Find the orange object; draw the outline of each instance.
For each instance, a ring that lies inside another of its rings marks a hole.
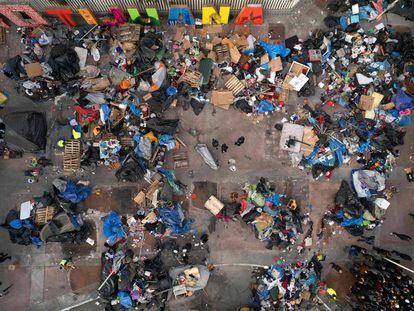
[[[130,88],[131,86],[131,81],[127,79],[123,80],[122,80],[120,84],[120,88],[123,90],[126,90]]]

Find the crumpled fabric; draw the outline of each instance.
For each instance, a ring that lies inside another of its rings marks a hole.
[[[136,144],[134,151],[137,156],[145,159],[148,160],[151,158],[152,152],[152,146],[151,141],[140,133],[138,133],[133,136],[133,139]]]
[[[364,197],[368,198],[380,191],[385,189],[385,176],[376,171],[364,170],[356,170],[351,173],[352,185],[359,198],[363,198]]]
[[[166,146],[168,151],[169,151],[175,148],[176,147],[176,143],[174,137],[168,134],[158,135],[158,144],[161,146]]]
[[[108,244],[112,246],[113,245],[120,239],[121,239],[127,236],[126,235],[123,229],[122,224],[121,218],[116,212],[112,211],[104,218],[103,225],[103,233],[105,237],[108,241]]]
[[[83,201],[91,194],[92,188],[93,187],[83,185],[81,184],[76,184],[72,181],[71,180],[67,180],[63,191],[58,188],[60,192],[58,195],[60,197],[70,201],[73,203],[78,203]],[[58,182],[61,186],[63,184],[59,181],[62,181],[62,179],[56,179],[53,183],[53,185],[58,184]]]
[[[181,205],[177,203],[175,203],[172,208],[166,207],[157,208],[159,213],[162,221],[167,227],[171,229],[173,234],[181,235],[185,233],[190,230],[190,227],[194,220],[190,219],[185,220],[184,213],[183,213]]]
[[[162,175],[167,178],[167,181],[173,190],[173,192],[179,195],[183,195],[185,191],[185,185],[184,185],[177,180],[173,172],[170,170],[160,167],[159,169],[158,167],[158,172]]]
[[[270,58],[272,59],[280,55],[281,57],[285,57],[290,54],[291,50],[282,45],[278,44],[273,44],[262,41],[260,42],[260,46],[264,48],[264,50],[268,53]]]

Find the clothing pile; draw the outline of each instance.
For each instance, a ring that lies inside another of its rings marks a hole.
[[[265,178],[261,178],[257,184],[245,184],[243,195],[237,196],[240,198],[231,203],[226,204],[216,217],[221,218],[232,217],[238,214],[254,230],[256,237],[265,243],[267,248],[272,249],[274,245],[281,249],[286,249],[290,250],[292,245],[297,241],[299,235],[303,233],[303,228],[302,224],[306,224],[309,220],[308,216],[303,215],[295,199],[287,198],[286,195],[276,193],[274,187]]]
[[[253,292],[253,296],[250,303],[250,307],[259,310],[289,310],[306,309],[314,306],[313,299],[317,293],[322,281],[320,281],[322,266],[319,258],[316,254],[309,260],[299,261],[289,264],[283,260],[279,259],[276,264],[261,272],[258,272],[258,280]]]
[[[77,208],[77,204],[83,201],[90,195],[92,188],[81,183],[76,184],[72,181],[60,178],[53,180],[53,186],[50,192],[46,192],[40,197],[34,197],[32,200],[22,203],[19,211],[15,210],[10,210],[6,217],[5,222],[2,227],[8,230],[11,242],[22,245],[28,245],[33,244],[39,247],[43,244],[49,242],[70,242],[80,244],[84,243],[89,237],[93,229],[91,224],[83,220],[81,215]]]

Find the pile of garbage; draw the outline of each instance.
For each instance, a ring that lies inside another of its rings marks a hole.
[[[287,198],[285,194],[279,194],[275,192],[274,186],[264,178],[261,178],[257,184],[250,184],[246,183],[243,189],[244,193],[234,198],[234,202],[226,205],[220,213],[219,217],[228,216],[239,214],[242,218],[254,231],[257,238],[266,243],[266,248],[271,249],[276,246],[280,249],[286,249],[290,251],[292,245],[296,243],[299,235],[303,233],[303,225],[307,224],[309,220],[308,216],[303,214],[295,199],[291,198]]]
[[[29,245],[33,244],[39,247],[45,243],[52,242],[68,242],[81,244],[89,239],[92,232],[92,225],[82,219],[82,215],[78,209],[77,204],[85,200],[90,194],[92,189],[87,183],[83,182],[74,183],[75,181],[58,178],[53,181],[53,186],[50,192],[45,192],[42,196],[33,198],[29,201],[23,202],[18,210],[14,209],[9,211],[2,227],[8,230],[11,242],[16,244],[25,245]]]
[[[354,236],[360,236],[364,234],[364,230],[372,230],[376,227],[381,224],[387,210],[391,203],[389,201],[398,190],[396,187],[392,186],[388,188],[385,187],[385,179],[382,175],[375,171],[369,170],[354,170],[351,175],[352,176],[351,185],[345,180],[342,181],[340,188],[336,194],[335,199],[335,207],[325,214],[324,219],[328,221],[333,221],[339,224]]]
[[[350,270],[355,279],[355,283],[351,288],[351,295],[353,308],[360,310],[412,310],[414,307],[413,299],[414,287],[412,278],[408,275],[403,273],[403,269],[378,256],[372,256],[365,252],[364,258],[360,259],[355,262]]]
[[[161,310],[165,308],[165,302],[171,297],[171,293],[176,297],[184,295],[189,297],[196,291],[204,288],[207,284],[210,274],[206,266],[202,264],[209,249],[202,250],[202,255],[200,259],[194,253],[201,250],[199,244],[207,241],[203,238],[199,239],[192,237],[188,239],[174,239],[158,240],[155,254],[143,254],[142,249],[144,245],[142,241],[139,251],[131,248],[126,240],[119,240],[113,244],[109,239],[105,245],[109,248],[102,255],[102,271],[101,276],[102,282],[98,290],[100,296],[108,307],[120,307],[125,310],[136,307],[143,307],[147,310]],[[104,231],[107,221],[104,220]]]
[[[290,151],[293,165],[310,169],[314,178],[318,178],[324,175],[329,178],[335,168],[350,163],[354,157],[366,169],[373,169],[385,175],[391,170],[400,152],[394,148],[404,143],[405,128],[412,123],[411,112],[414,106],[414,68],[412,64],[414,57],[413,51],[414,43],[410,33],[399,33],[379,20],[368,28],[362,21],[372,21],[381,14],[378,8],[378,3],[366,1],[368,5],[360,7],[356,3],[342,16],[330,16],[325,19],[329,31],[314,30],[306,41],[301,42],[296,39],[291,54],[302,70],[308,72],[303,78],[309,78],[297,92],[298,96],[306,97],[320,93],[320,103],[311,103],[305,97],[304,104],[291,117],[275,127],[282,130],[281,148]]]
[[[289,310],[306,309],[315,305],[313,300],[318,292],[324,285],[321,279],[322,264],[323,256],[315,253],[311,260],[297,261],[289,264],[284,260],[278,259],[276,263],[267,269],[258,269],[256,272],[257,281],[254,287],[254,293],[250,303],[250,307],[256,310]]]

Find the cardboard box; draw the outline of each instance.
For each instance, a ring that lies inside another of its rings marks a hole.
[[[40,63],[36,62],[38,63],[25,64],[24,66],[27,74],[29,78],[40,76],[42,76],[43,72],[43,70]]]
[[[271,71],[274,72],[282,71],[283,69],[283,67],[282,62],[280,57],[279,56],[275,58],[274,58],[269,62],[269,66]]]
[[[374,97],[369,96],[365,95],[362,95],[359,102],[358,107],[359,108],[363,110],[373,110],[374,106]]]
[[[229,50],[231,61],[234,63],[238,63],[240,59],[241,55],[241,54],[238,50],[236,46],[232,46],[232,48],[231,46]]]
[[[205,202],[204,207],[207,209],[215,216],[224,208],[224,204],[218,200],[215,196],[210,196],[210,198]]]

